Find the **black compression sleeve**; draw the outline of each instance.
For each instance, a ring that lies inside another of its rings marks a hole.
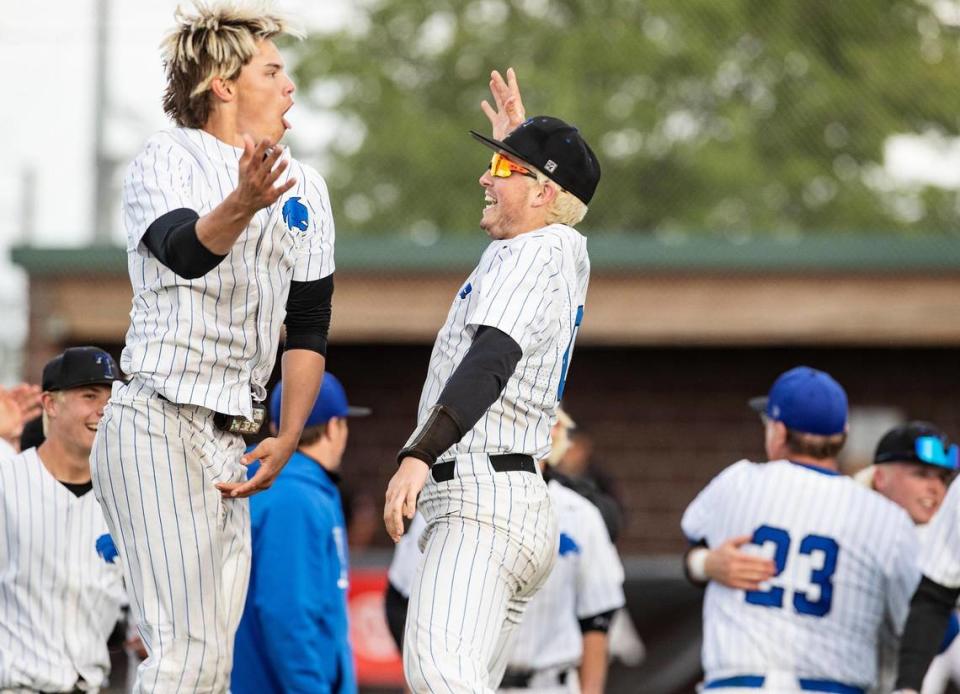
[[[218,265],[227,256],[212,253],[200,241],[196,232],[196,224],[199,218],[195,211],[185,208],[178,208],[158,217],[147,229],[142,239],[143,243],[160,262],[179,276],[189,280],[201,277]]]
[[[580,625],[581,633],[586,633],[591,631],[608,632],[615,610],[612,610],[578,620]]]
[[[287,303],[285,350],[296,349],[307,349],[326,356],[327,341],[332,311],[332,297],[334,289],[334,280],[332,275],[313,281],[304,282],[292,281]]]
[[[403,649],[403,639],[409,599],[402,594],[393,584],[388,581],[388,586],[385,598],[385,609],[388,628],[401,653]]]
[[[927,670],[932,660],[937,654],[949,621],[950,614],[960,594],[960,588],[949,588],[932,581],[924,575],[911,601],[909,614],[900,644],[896,689],[909,689],[920,690]]]
[[[398,462],[406,456],[417,457],[431,466],[441,454],[459,441],[479,420],[500,395],[522,356],[522,349],[509,335],[493,327],[480,326],[469,349],[445,385],[429,418],[415,440],[398,454]]]
[[[522,356],[522,349],[509,335],[493,327],[480,326],[468,351],[448,381],[436,402],[451,411],[465,433],[471,429],[501,394]]]

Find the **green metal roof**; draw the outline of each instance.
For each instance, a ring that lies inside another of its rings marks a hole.
[[[598,234],[590,237],[589,246],[594,270],[610,271],[761,272],[765,271],[892,272],[931,271],[945,273],[960,272],[960,236],[944,235],[840,234],[810,234],[801,236],[747,235],[725,237],[711,234]],[[419,243],[406,236],[354,236],[342,234],[337,238],[336,255],[338,269],[358,271],[464,270],[474,266],[487,240],[479,233],[472,236],[440,235],[435,243]],[[92,246],[69,248],[18,246],[11,250],[12,260],[35,276],[73,274],[126,273],[125,250],[114,246]]]

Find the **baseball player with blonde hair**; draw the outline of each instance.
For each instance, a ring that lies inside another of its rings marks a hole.
[[[403,517],[413,518],[418,504],[427,522],[422,542],[424,553],[411,592],[404,642],[404,671],[413,691],[491,692],[502,679],[514,636],[528,602],[547,578],[557,556],[558,528],[547,487],[536,464],[550,449],[550,433],[563,390],[586,296],[590,266],[585,237],[569,225],[579,220],[569,215],[554,224],[548,221],[558,199],[568,193],[588,205],[601,176],[598,161],[578,129],[559,119],[540,115],[525,120],[514,72],[508,71],[506,80],[494,72],[490,84],[497,107],[484,106],[493,127],[493,138],[471,134],[495,153],[480,180],[485,203],[480,226],[492,239],[478,264],[457,293],[435,343],[421,397],[416,429],[398,455],[399,466],[386,491],[384,518],[389,535],[398,542],[403,533]]]
[[[162,45],[168,83],[162,105],[177,126],[153,135],[126,171],[122,202],[133,303],[121,364],[131,381],[115,386],[98,434],[92,458],[95,488],[120,554],[140,631],[149,656],[140,666],[134,691],[221,692],[229,690],[234,634],[243,608],[250,567],[250,519],[245,497],[268,487],[295,450],[322,379],[331,309],[334,230],[326,187],[319,174],[292,158],[278,142],[290,125],[285,116],[293,104],[294,87],[273,38],[297,33],[284,18],[262,7],[225,3],[199,3],[195,12],[177,11],[177,24]],[[282,368],[285,387],[278,431],[245,455],[242,434],[258,431],[264,417],[265,386],[274,367],[282,325],[287,326]],[[248,481],[244,465],[259,458],[261,465]]]

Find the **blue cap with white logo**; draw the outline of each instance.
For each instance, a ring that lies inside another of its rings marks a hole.
[[[771,388],[768,395],[752,398],[749,402],[750,406],[773,420],[781,422],[789,429],[797,432],[828,436],[846,431],[848,403],[847,396],[842,386],[827,373],[805,366],[798,366],[780,375]]]
[[[371,409],[364,407],[357,407],[349,405],[345,391],[339,379],[330,372],[325,372],[319,393],[313,407],[306,420],[305,427],[315,426],[327,423],[331,418],[356,417],[371,415]],[[282,396],[282,382],[278,382],[272,393],[270,405],[271,420],[275,426],[279,425]]]

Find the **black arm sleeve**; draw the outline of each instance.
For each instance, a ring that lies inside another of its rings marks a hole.
[[[909,614],[900,644],[896,689],[913,689],[919,691],[928,668],[939,649],[949,621],[950,614],[960,594],[960,588],[949,588],[932,581],[924,575],[911,601]]]
[[[196,226],[199,216],[193,209],[179,208],[158,217],[147,229],[142,239],[143,243],[160,262],[179,276],[189,280],[201,277],[218,265],[226,256],[213,253],[202,244],[197,235]]]
[[[307,349],[326,356],[327,341],[332,312],[332,297],[334,289],[333,274],[314,281],[302,282],[292,281],[287,303],[287,314],[285,322],[287,332],[284,350]]]
[[[385,605],[386,617],[389,630],[401,654],[403,649],[403,637],[409,600],[389,581],[385,598]]]
[[[416,439],[398,454],[398,461],[407,456],[417,457],[430,465],[445,451],[458,442],[479,420],[500,395],[522,356],[522,349],[509,335],[493,327],[480,326],[469,349],[447,382],[429,419]]]
[[[608,632],[615,610],[612,610],[578,620],[580,625],[581,633],[585,633],[593,631]]]

